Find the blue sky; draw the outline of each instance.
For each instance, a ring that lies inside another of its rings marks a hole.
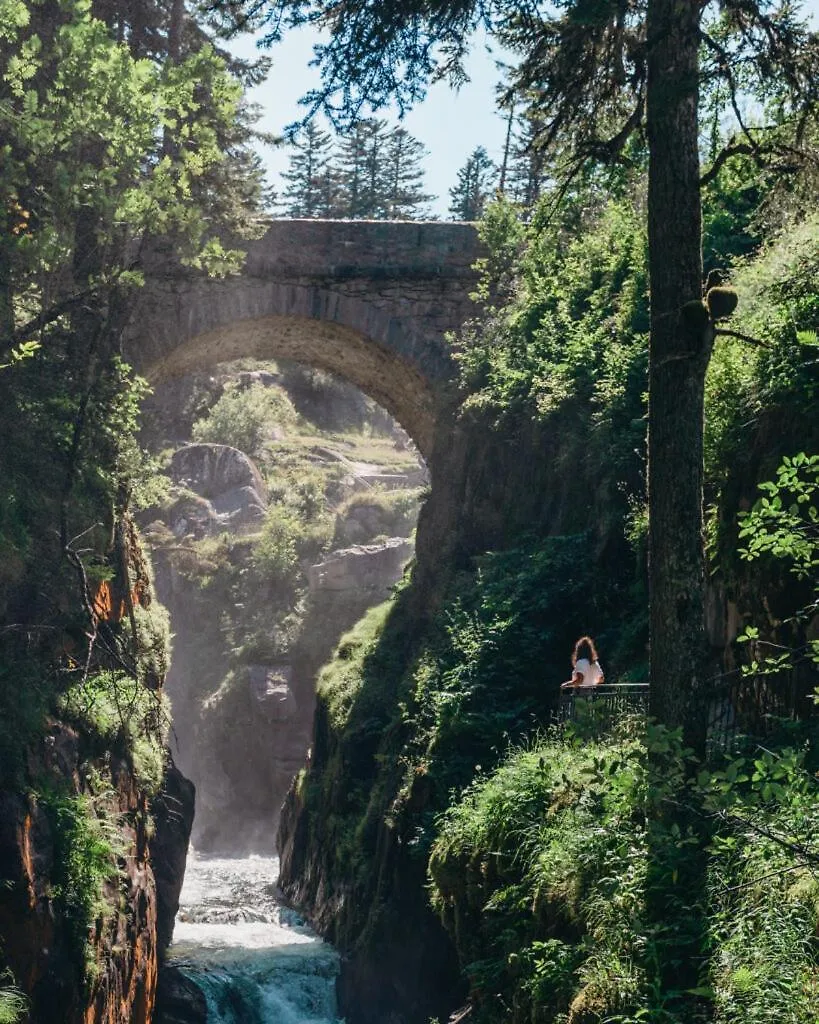
[[[425,162],[427,190],[438,197],[431,207],[434,214],[445,218],[449,201],[448,189],[455,183],[457,172],[475,147],[482,144],[495,161],[501,158],[506,126],[495,108],[495,87],[500,77],[495,62],[503,55],[496,46],[493,51],[487,37],[475,37],[467,67],[470,80],[458,93],[441,81],[430,89],[425,100],[405,117],[403,125],[428,148],[429,154]],[[318,69],[309,66],[317,36],[313,29],[291,30],[281,42],[265,52],[273,59],[273,65],[267,81],[252,91],[251,98],[264,109],[261,128],[277,135],[304,113],[298,100],[319,83]],[[263,153],[271,185],[280,187],[279,175],[287,166],[287,147],[265,147]],[[238,55],[250,57],[258,52],[253,37],[247,36],[234,41],[229,48]],[[814,23],[819,22],[819,0],[806,0],[802,7],[813,16]],[[390,112],[380,112],[378,116],[390,119]]]
[[[403,125],[428,148],[429,154],[425,161],[427,191],[439,198],[430,207],[436,215],[445,217],[449,201],[448,189],[454,185],[458,170],[476,146],[483,145],[493,159],[501,158],[506,125],[495,110],[494,89],[500,77],[495,65],[500,51],[489,52],[487,39],[476,39],[466,67],[471,81],[457,93],[441,81],[430,89],[425,100],[403,118]],[[307,30],[295,30],[287,34],[283,41],[266,52],[273,59],[273,66],[266,82],[251,92],[251,98],[265,110],[260,127],[277,135],[305,112],[298,102],[310,89],[319,85],[319,69],[308,67],[317,34]],[[278,176],[287,166],[287,147],[265,147],[263,154],[271,184],[278,188]],[[229,48],[238,55],[250,57],[257,52],[252,37],[235,40]],[[377,115],[389,120],[397,120],[387,110]]]

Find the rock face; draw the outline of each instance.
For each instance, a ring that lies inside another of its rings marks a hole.
[[[197,538],[227,529],[234,533],[257,528],[263,516],[267,501],[266,489],[260,473],[249,458],[239,450],[228,446],[212,444],[190,444],[174,452],[169,469],[173,482],[194,492],[201,500],[183,498],[172,508],[170,527],[178,537],[192,532]]]
[[[152,1024],[207,1024],[208,1014],[206,1000],[200,988],[175,966],[168,965],[161,968],[157,994],[156,1009]]]
[[[248,670],[248,679],[250,693],[259,711],[270,722],[288,722],[296,719],[299,709],[294,693],[291,687],[293,674],[291,665],[270,666],[260,665],[249,665]]]
[[[404,538],[391,538],[380,544],[360,545],[332,552],[323,562],[309,567],[308,580],[311,591],[330,591],[383,590],[396,582],[400,577],[404,567],[413,554],[414,547],[411,541]]]
[[[30,996],[30,1024],[152,1024],[158,965],[156,888],[148,851],[147,806],[128,766],[113,756],[95,766],[100,776],[110,788],[105,798],[108,812],[120,821],[120,838],[123,850],[119,878],[105,884],[109,914],[97,918],[89,940],[95,968],[85,981],[74,937],[63,915],[56,912],[52,880],[59,865],[59,846],[52,813],[32,798],[16,793],[0,794],[0,875],[6,883],[0,890],[0,933],[4,954],[18,984]],[[54,721],[40,749],[31,752],[30,771],[39,778],[48,778],[57,791],[64,791],[67,784],[74,796],[86,795],[86,783],[80,778],[80,740],[72,728]]]
[[[280,809],[293,776],[301,769],[310,742],[316,673],[329,656],[339,637],[374,603],[385,599],[412,553],[412,542],[398,537],[385,543],[337,551],[307,573],[316,580],[307,593],[301,637],[286,658],[265,657],[261,650],[250,663],[236,664],[226,647],[221,626],[225,600],[237,600],[233,590],[226,595],[218,586],[203,588],[180,573],[157,551],[155,558],[158,596],[170,611],[175,636],[173,661],[166,685],[174,710],[175,757],[181,769],[196,785],[196,818],[193,828],[193,843],[201,852],[271,852]],[[276,596],[245,588],[240,597],[248,618]],[[231,550],[239,565],[250,549],[245,541]],[[214,679],[204,691],[200,680]]]
[[[169,756],[162,788],[151,804],[151,812],[155,825],[155,831],[150,843],[151,860],[157,891],[157,942],[161,958],[172,940],[175,917],[179,906],[179,897],[184,879],[187,854],[194,817],[195,801],[195,788],[192,782],[184,777]]]

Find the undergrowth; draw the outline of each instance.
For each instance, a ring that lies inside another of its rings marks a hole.
[[[816,782],[806,765],[815,748],[731,758],[693,777],[675,735],[626,719],[614,735],[593,740],[550,736],[511,750],[497,770],[475,781],[442,817],[429,865],[432,900],[457,946],[479,1020],[560,1024],[712,1021],[719,1024],[815,1023],[819,977],[819,887],[813,870],[818,856]]]
[[[54,845],[51,880],[51,894],[56,916],[78,963],[82,964],[84,984],[92,983],[99,969],[90,938],[92,927],[105,922],[116,909],[106,894],[106,884],[117,882],[119,871],[117,858],[124,853],[124,840],[119,829],[119,822],[105,811],[104,800],[97,801],[92,795],[73,796],[53,790],[47,790],[38,796],[50,819]]]
[[[80,727],[98,753],[113,749],[128,757],[137,780],[148,794],[155,794],[161,786],[164,769],[164,745],[170,721],[170,712],[167,697],[144,686],[140,680],[118,671],[99,671],[73,685],[62,694],[59,701],[59,709],[64,719]]]
[[[0,981],[0,1024],[17,1024],[26,1018],[28,1006],[28,1002],[23,992],[11,983],[13,979],[7,971]]]

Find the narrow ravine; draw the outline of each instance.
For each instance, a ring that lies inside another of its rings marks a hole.
[[[278,859],[258,856],[239,858],[205,858],[190,852],[169,961],[198,986],[207,1000],[207,1024],[332,1024],[337,1021],[335,982],[339,967],[338,953],[306,926],[296,913],[283,904],[277,889]]]

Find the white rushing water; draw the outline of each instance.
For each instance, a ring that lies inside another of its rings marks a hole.
[[[277,893],[278,859],[254,856],[239,859],[201,857],[190,851],[169,958],[204,992],[208,1006],[208,1024],[337,1024],[335,984],[339,963],[338,954],[310,930],[293,911],[282,905]]]

